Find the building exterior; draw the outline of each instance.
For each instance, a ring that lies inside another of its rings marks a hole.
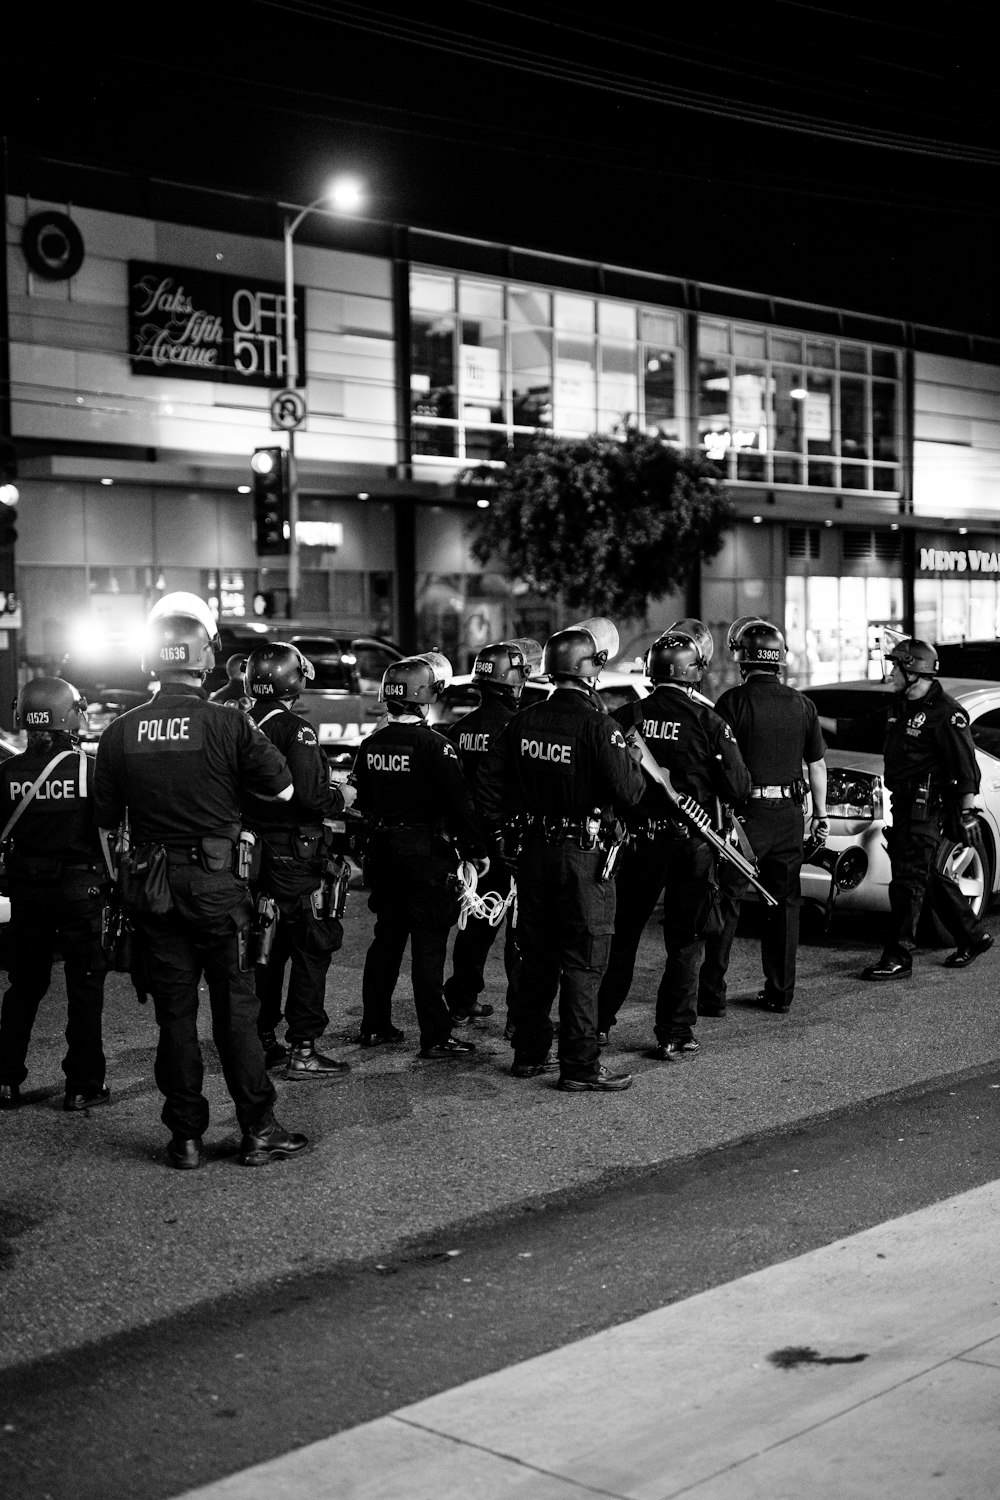
[[[887,622],[939,640],[1000,633],[1000,343],[621,268],[317,213],[305,217],[293,249],[304,424],[294,435],[300,487],[299,586],[293,613],[304,623],[394,636],[406,648],[438,646],[464,666],[482,641],[501,633],[543,635],[563,621],[556,606],[473,562],[469,545],[477,494],[463,481],[470,466],[493,463],[539,428],[582,435],[628,419],[715,459],[726,478],[737,518],[720,556],[704,567],[687,600],[669,600],[623,632],[637,650],[670,614],[697,611],[720,636],[734,616],[760,612],[785,627],[795,681],[823,681],[868,673],[873,628]],[[284,558],[257,558],[252,534],[249,459],[254,448],[286,440],[272,428],[271,401],[285,383],[282,212],[276,205],[25,157],[10,161],[6,208],[6,412],[19,457],[20,510],[16,559],[20,628],[5,635],[26,671],[54,664],[80,631],[135,632],[158,591],[186,588],[212,598],[223,617],[249,617],[265,600],[284,613],[289,582]]]

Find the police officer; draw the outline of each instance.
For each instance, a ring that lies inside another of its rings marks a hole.
[[[640,937],[660,895],[664,893],[663,936],[667,959],[658,989],[654,1029],[658,1044],[652,1055],[665,1062],[695,1056],[700,1048],[695,1036],[699,972],[704,952],[704,931],[718,911],[715,860],[712,849],[670,805],[661,789],[650,784],[639,806],[627,818],[631,844],[618,879],[617,914],[608,967],[599,991],[598,1022],[600,1037],[606,1040],[630,989]],[[744,801],[750,789],[750,777],[730,728],[706,703],[698,691],[710,658],[701,633],[683,633],[674,626],[654,642],[645,656],[645,672],[655,688],[650,697],[625,705],[613,714],[626,732],[638,727],[655,760],[668,770],[674,789],[707,807],[717,798],[724,802]]]
[[[475,1051],[474,1045],[452,1036],[452,1018],[442,991],[449,933],[459,913],[455,882],[459,857],[471,862],[481,876],[490,870],[485,839],[453,745],[425,723],[427,712],[452,674],[449,663],[436,652],[392,662],[383,675],[381,694],[388,721],[366,738],[358,752],[351,776],[357,787],[357,807],[371,822],[365,873],[370,887],[369,906],[376,918],[372,942],[367,952],[362,983],[363,1013],[359,1042],[363,1047],[403,1042],[405,1033],[392,1025],[391,1004],[407,940],[411,943],[411,977],[420,1035],[420,1057],[428,1059],[467,1058]]]
[[[617,652],[617,632],[611,622],[595,620],[554,633],[544,647],[542,669],[556,685],[550,699],[522,710],[498,735],[481,777],[481,808],[488,827],[498,828],[513,814],[524,830],[517,864],[519,945],[522,963],[519,1005],[515,1019],[513,1077],[527,1078],[547,1070],[553,1028],[549,1012],[559,993],[559,1088],[569,1091],[615,1091],[630,1087],[631,1074],[614,1074],[601,1065],[597,1034],[597,994],[608,960],[616,906],[615,881],[604,877],[618,830],[616,819],[640,802],[645,782],[618,723],[595,706],[592,691],[609,656]]]
[[[9,984],[0,1009],[0,1110],[20,1105],[20,1087],[27,1076],[26,1060],[32,1028],[41,1000],[48,991],[57,940],[64,960],[67,1008],[64,1109],[77,1112],[110,1103],[101,1033],[105,966],[101,943],[102,910],[107,883],[93,801],[94,765],[79,747],[78,733],[86,724],[86,704],[71,683],[56,677],[38,677],[22,687],[15,704],[15,726],[27,731],[27,749],[0,764],[0,836],[11,902]]]
[[[801,769],[805,761],[812,800],[811,835],[823,841],[827,834],[825,745],[814,705],[805,696],[780,681],[780,670],[787,654],[782,633],[770,623],[750,621],[739,635],[736,654],[743,684],[725,691],[716,704],[717,713],[730,724],[751,776],[750,797],[741,813],[744,829],[758,863],[761,882],[778,903],[767,911],[761,937],[761,955],[765,983],[756,1000],[766,1010],[781,1014],[789,1012],[794,994],[801,899],[800,872],[803,859],[803,808],[806,788]],[[727,916],[720,944],[727,963],[738,918],[738,908]]]
[[[727,974],[733,938],[738,924],[741,897],[746,893],[746,881],[736,866],[727,861],[719,861],[717,868],[718,894],[718,916],[705,933],[704,954],[699,975],[697,1010],[699,1017],[723,1018],[727,1011]],[[732,622],[728,628],[726,645],[735,663],[740,637],[746,626],[767,624],[758,615],[746,615]],[[745,846],[740,850],[747,858],[753,855],[731,806],[723,803],[724,834],[732,837]]]
[[[291,1133],[274,1119],[274,1089],[266,1073],[256,1023],[259,1006],[251,978],[239,960],[252,918],[252,903],[238,863],[241,789],[288,801],[293,795],[292,778],[279,751],[241,714],[208,702],[202,683],[214,663],[212,618],[169,613],[169,605],[151,618],[143,663],[161,682],[155,698],[112,721],[99,741],[95,795],[98,823],[109,834],[127,819],[130,841],[125,890],[146,968],[160,1033],[154,1073],[164,1100],[162,1119],[172,1133],[167,1150],[169,1165],[188,1170],[202,1166],[202,1138],[209,1120],[197,1026],[199,980],[204,973],[209,990],[213,1036],[242,1132],[240,1163],[253,1167],[298,1154],[308,1145],[305,1135]]]
[[[244,676],[247,664],[247,655],[243,653],[234,653],[227,658],[226,666],[227,682],[210,696],[210,702],[240,702],[248,696]]]
[[[327,762],[312,727],[291,710],[303,686],[315,676],[312,665],[293,644],[269,643],[256,648],[246,661],[245,683],[253,704],[250,718],[283,755],[292,777],[294,794],[291,802],[279,802],[249,794],[244,798],[244,822],[256,835],[260,849],[260,868],[250,887],[258,908],[271,901],[277,909],[268,962],[255,968],[255,986],[261,1003],[258,1028],[269,1067],[285,1059],[285,1050],[274,1036],[282,1016],[282,994],[286,964],[291,967],[284,1013],[290,1050],[284,1075],[288,1081],[336,1079],[347,1075],[350,1066],[318,1051],[315,1044],[329,1025],[324,1003],[327,977],[333,953],[341,947],[344,930],[338,917],[323,913],[324,818],[335,818],[356,799],[354,786],[331,787]]]
[[[892,796],[892,825],[885,831],[891,860],[889,935],[880,959],[862,971],[862,978],[882,982],[912,973],[912,952],[917,943],[916,930],[925,898],[958,947],[944,962],[949,968],[965,968],[994,943],[939,856],[958,840],[972,848],[981,838],[974,803],[981,780],[967,714],[937,681],[938,659],[933,645],[915,638],[899,642],[887,655],[896,694],[889,709],[860,721],[834,720],[831,725],[840,743],[850,743],[851,734],[879,719],[884,730],[885,783]]]
[[[541,661],[542,645],[528,639],[485,644],[476,654],[471,675],[480,695],[480,705],[447,729],[475,802],[478,795],[480,774],[494,738],[517,711],[524,684]],[[484,973],[486,958],[500,928],[481,917],[472,917],[456,934],[452,957],[453,971],[443,989],[455,1025],[461,1026],[476,1018],[492,1015],[492,1006],[480,1004],[478,998],[485,986]],[[478,893],[502,902],[510,892],[512,877],[499,840],[493,840],[489,849],[490,869],[487,879],[478,885]],[[513,921],[506,919],[504,960],[507,983],[507,1027],[512,1027],[517,1000],[519,962]]]

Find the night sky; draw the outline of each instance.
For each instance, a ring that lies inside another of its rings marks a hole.
[[[370,216],[1000,337],[997,292],[1000,144],[992,5],[956,3],[935,7],[816,5],[790,0],[698,6],[496,5],[474,0],[443,6],[335,3],[330,0],[183,0],[136,15],[93,5],[74,17],[26,7],[4,33],[3,129],[10,145],[304,204],[318,195],[333,170],[349,168],[367,180]]]

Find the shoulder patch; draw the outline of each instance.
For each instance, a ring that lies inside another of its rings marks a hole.
[[[969,719],[963,711],[957,710],[951,716],[950,723],[959,728],[967,728],[969,725]]]
[[[313,745],[318,743],[316,735],[311,726],[304,726],[298,730],[296,738],[298,743]]]
[[[626,742],[624,736],[619,728],[613,728],[611,732],[611,743],[622,748],[626,748]]]
[[[723,738],[730,741],[734,741],[735,738],[729,725],[723,721]]]
[[[445,756],[457,761],[458,757],[455,749],[449,740],[442,738],[442,745]]]

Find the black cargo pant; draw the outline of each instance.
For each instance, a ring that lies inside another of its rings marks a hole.
[[[891,863],[889,895],[891,917],[889,939],[886,944],[886,955],[909,956],[917,945],[916,931],[925,898],[929,900],[933,911],[958,947],[974,943],[984,936],[984,924],[975,915],[956,881],[942,869],[941,855],[950,848],[951,842],[946,832],[944,811],[940,803],[931,803],[926,818],[914,818],[913,797],[900,790],[893,793],[892,807],[893,823],[885,832]]]
[[[791,1003],[794,994],[801,902],[800,872],[803,860],[804,826],[801,806],[792,799],[750,800],[741,816],[746,834],[758,864],[760,883],[776,898],[777,906],[765,908],[761,938],[761,955],[765,1000]],[[727,901],[723,929],[717,945],[728,959],[739,916],[739,901]]]
[[[247,887],[228,871],[206,872],[197,864],[171,864],[168,877],[174,908],[162,915],[133,912],[136,935],[142,949],[159,1032],[154,1074],[164,1101],[161,1118],[174,1135],[189,1139],[201,1136],[209,1124],[209,1104],[203,1093],[204,1068],[197,1027],[200,979],[204,975],[209,992],[213,1036],[227,1088],[235,1106],[237,1119],[244,1132],[259,1133],[273,1122],[274,1089],[267,1075],[257,1028],[258,1002],[251,975],[239,969],[239,933],[248,931],[252,910]]]
[[[102,1018],[105,966],[101,945],[102,869],[96,864],[86,869],[71,870],[50,881],[11,881],[11,920],[9,930],[9,984],[0,1009],[0,1083],[21,1085],[29,1073],[26,1064],[31,1032],[41,1001],[49,989],[57,939],[63,956],[67,998],[66,1051],[62,1064],[67,1093],[94,1093],[104,1086],[106,1064],[102,1041]]]
[[[283,1007],[289,1044],[318,1040],[327,1028],[329,1018],[325,1006],[326,984],[333,954],[341,948],[344,928],[338,918],[316,918],[310,896],[320,888],[322,871],[318,860],[302,861],[288,855],[275,857],[265,849],[259,880],[254,884],[253,895],[265,894],[274,898],[279,912],[268,964],[255,968],[255,986],[260,1005],[258,1028],[260,1035],[278,1030],[282,1016],[282,998],[286,966],[288,970],[288,988]]]
[[[615,921],[616,893],[614,880],[600,881],[597,875],[607,856],[603,851],[583,851],[572,837],[552,845],[537,836],[528,836],[518,858],[518,938],[521,957],[520,993],[513,1038],[515,1063],[536,1064],[545,1060],[554,1034],[550,1011],[558,993],[560,1076],[570,1079],[596,1078],[601,1063],[597,1038],[598,991],[607,965]]]
[[[442,992],[449,934],[458,916],[458,899],[452,879],[458,868],[454,849],[428,828],[379,830],[370,840],[365,869],[370,888],[369,906],[376,918],[373,937],[366,956],[362,985],[362,1032],[386,1032],[392,1024],[391,1005],[408,939],[411,946],[411,978],[422,1049],[447,1040],[451,1033],[451,1015]]]
[[[457,930],[452,953],[452,973],[445,983],[444,993],[450,1012],[455,1016],[463,1016],[471,1012],[485,986],[484,970],[489,953],[502,927],[504,931],[504,964],[507,981],[506,1005],[511,1020],[516,1013],[520,963],[514,924],[509,910],[503,923],[493,926],[485,919],[470,916],[465,927]],[[504,864],[500,847],[497,843],[489,848],[490,870],[477,884],[477,894],[481,896],[494,895],[503,900],[509,893],[513,877],[509,868]]]
[[[618,876],[617,911],[607,970],[599,990],[598,1030],[609,1032],[631,988],[637,952],[644,928],[663,892],[663,941],[667,960],[658,985],[654,1030],[660,1042],[692,1039],[697,1017],[698,980],[705,947],[705,928],[717,913],[714,859],[710,847],[698,837],[661,829],[651,837],[639,832],[630,848]]]

